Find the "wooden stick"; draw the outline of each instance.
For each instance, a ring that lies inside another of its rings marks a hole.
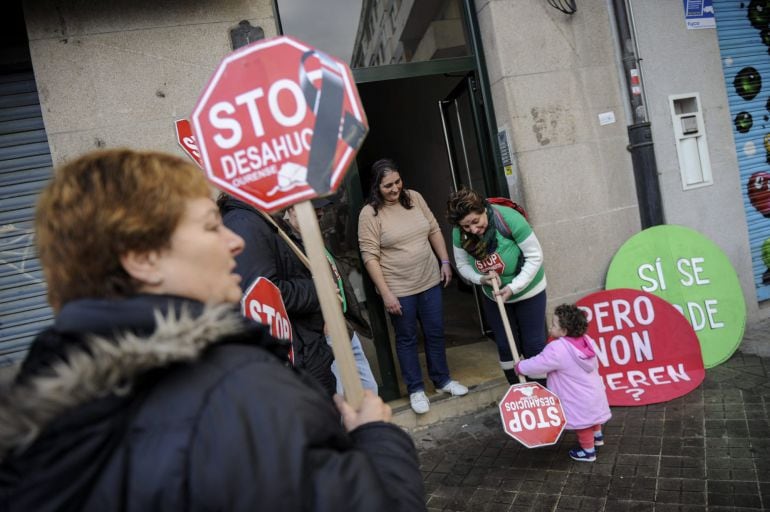
[[[338,289],[333,280],[329,262],[326,256],[323,242],[314,207],[310,201],[303,201],[294,205],[303,241],[307,254],[316,290],[328,331],[332,340],[332,347],[334,355],[341,378],[346,401],[357,410],[360,406],[363,399],[363,388],[358,373],[338,294]]]
[[[518,364],[520,360],[514,338],[507,315],[502,297],[497,294],[499,287],[495,279],[492,284],[494,293],[505,331],[514,359],[514,364]],[[526,379],[520,373],[518,376],[520,383],[525,383]]]
[[[295,254],[308,269],[311,269],[310,263],[307,257],[291,238],[276,222],[271,215],[257,208],[255,208],[264,218],[276,228],[279,235],[290,247]],[[317,219],[316,224],[317,226]]]

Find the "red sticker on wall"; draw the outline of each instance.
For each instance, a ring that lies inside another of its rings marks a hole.
[[[609,404],[615,406],[637,406],[668,401],[686,394],[698,387],[706,376],[699,342],[696,333],[682,314],[670,304],[657,296],[637,290],[625,289],[615,289],[595,293],[581,299],[577,304],[588,316],[588,334],[593,338],[599,362],[599,372],[605,384]]]

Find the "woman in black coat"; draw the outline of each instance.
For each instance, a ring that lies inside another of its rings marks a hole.
[[[277,227],[251,206],[230,196],[222,194],[217,201],[224,225],[245,240],[243,249],[236,257],[236,272],[243,277],[241,287],[245,292],[259,276],[268,279],[278,287],[292,327],[294,350],[294,364],[310,373],[331,396],[336,391],[336,381],[331,369],[334,358],[331,348],[327,343],[324,332],[325,322],[311,272],[291,249],[286,241],[279,236]],[[285,225],[282,231],[292,239],[298,248],[303,248],[301,239],[294,236],[290,227]],[[276,223],[284,224],[280,219],[275,219]]]
[[[53,326],[38,335],[14,382],[0,392],[0,509],[13,511],[82,510],[86,511],[225,510],[425,510],[422,485],[413,443],[401,429],[389,423],[390,408],[369,392],[356,412],[338,396],[336,410],[312,378],[288,366],[286,344],[267,335],[264,329],[243,319],[235,306],[241,294],[234,258],[243,248],[243,240],[224,227],[201,171],[185,161],[165,154],[112,150],[89,154],[61,168],[41,196],[36,217],[36,239],[48,286],[49,300],[57,315]]]

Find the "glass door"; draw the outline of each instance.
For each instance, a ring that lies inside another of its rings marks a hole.
[[[468,73],[449,95],[438,103],[443,129],[445,145],[452,179],[453,192],[463,187],[471,188],[483,194],[487,193],[486,176],[484,170],[488,164],[484,141],[480,135],[484,120],[484,111],[480,106],[476,95],[478,82],[474,73]],[[483,316],[481,304],[482,295],[478,286],[468,285],[473,292],[477,316],[480,320],[479,328],[482,335],[489,335],[490,331]]]

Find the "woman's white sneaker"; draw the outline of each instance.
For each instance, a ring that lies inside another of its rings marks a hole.
[[[447,393],[453,396],[462,396],[468,394],[468,388],[457,381],[451,380],[447,384],[436,390],[442,393]]]
[[[411,406],[415,413],[420,414],[424,414],[428,412],[430,407],[430,404],[428,399],[424,392],[425,391],[419,391],[410,394],[410,402]]]

